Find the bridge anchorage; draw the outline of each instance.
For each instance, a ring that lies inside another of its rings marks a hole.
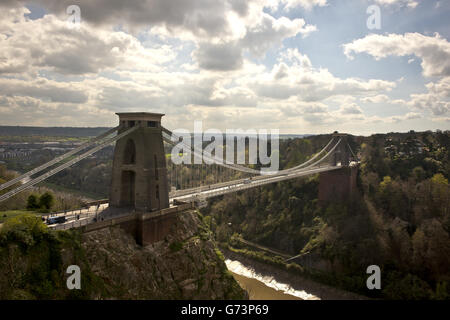
[[[146,245],[164,239],[175,222],[177,214],[188,209],[205,206],[209,198],[262,186],[268,184],[315,174],[319,174],[319,202],[324,203],[335,200],[345,200],[352,195],[356,186],[357,160],[348,142],[348,135],[335,132],[324,148],[305,162],[283,170],[263,174],[258,170],[242,165],[225,162],[219,164],[212,158],[199,153],[191,144],[187,149],[192,155],[208,160],[215,169],[198,170],[192,167],[191,174],[200,176],[199,181],[205,181],[202,171],[209,171],[210,177],[221,176],[219,179],[195,186],[188,183],[187,188],[183,188],[183,182],[194,180],[182,175],[187,170],[176,169],[176,165],[172,164],[169,178],[168,173],[164,143],[174,146],[180,142],[177,136],[161,125],[161,118],[165,115],[158,113],[134,112],[132,113],[116,113],[119,117],[119,126],[110,130],[65,154],[54,159],[12,180],[0,185],[0,191],[8,188],[12,189],[0,196],[0,202],[5,200],[26,189],[31,187],[113,143],[116,141],[113,162],[110,198],[92,203],[90,209],[83,209],[57,214],[64,217],[64,223],[49,225],[54,229],[81,228],[85,232],[116,225],[122,228],[134,237],[139,244]],[[177,178],[180,171],[181,183]],[[47,172],[36,175],[49,168]],[[175,172],[175,179],[171,178]]]

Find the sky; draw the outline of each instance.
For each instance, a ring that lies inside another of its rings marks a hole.
[[[282,134],[313,134],[337,131],[365,135],[376,133],[450,129],[450,0],[147,0],[132,1],[110,0],[33,0],[0,0],[0,125],[110,127],[118,124],[117,112],[164,112],[163,125],[172,130],[183,128],[192,130],[195,121],[203,121],[203,130],[250,129],[279,129]]]

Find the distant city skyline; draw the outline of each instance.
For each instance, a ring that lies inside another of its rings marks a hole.
[[[222,0],[156,0],[113,2],[105,0],[76,2],[49,0],[9,0],[0,2],[0,125],[29,126],[111,127],[117,125],[116,112],[146,111],[164,113],[163,125],[171,129],[182,128],[193,130],[194,120],[203,120],[204,129],[279,129],[281,134],[318,134],[336,131],[362,135],[375,133],[437,130],[450,130],[450,1],[388,0]]]

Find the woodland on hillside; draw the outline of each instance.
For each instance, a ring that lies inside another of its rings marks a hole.
[[[314,261],[326,263],[326,281],[369,296],[393,299],[450,299],[450,215],[449,162],[450,132],[375,135],[367,138],[354,137],[352,145],[357,146],[361,156],[361,163],[358,179],[359,194],[347,203],[331,203],[320,207],[317,200],[318,188],[318,176],[274,184],[217,199],[205,210],[210,219],[218,241],[237,247],[242,246],[237,239],[242,238],[293,255],[303,253]],[[288,141],[280,153],[284,156],[285,167],[298,162],[306,150],[317,150],[318,141],[314,138]],[[382,271],[382,292],[369,291],[366,287],[366,267],[373,264],[380,266]]]

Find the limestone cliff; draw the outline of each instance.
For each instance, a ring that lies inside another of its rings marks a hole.
[[[139,247],[131,237],[118,228],[109,228],[88,233],[83,235],[82,246],[86,251],[91,270],[104,281],[107,291],[118,298],[143,299],[228,299],[245,297],[243,292],[227,270],[220,252],[210,238],[210,234],[195,211],[188,211],[179,215],[177,221],[172,227],[171,234],[163,241],[144,247]]]

